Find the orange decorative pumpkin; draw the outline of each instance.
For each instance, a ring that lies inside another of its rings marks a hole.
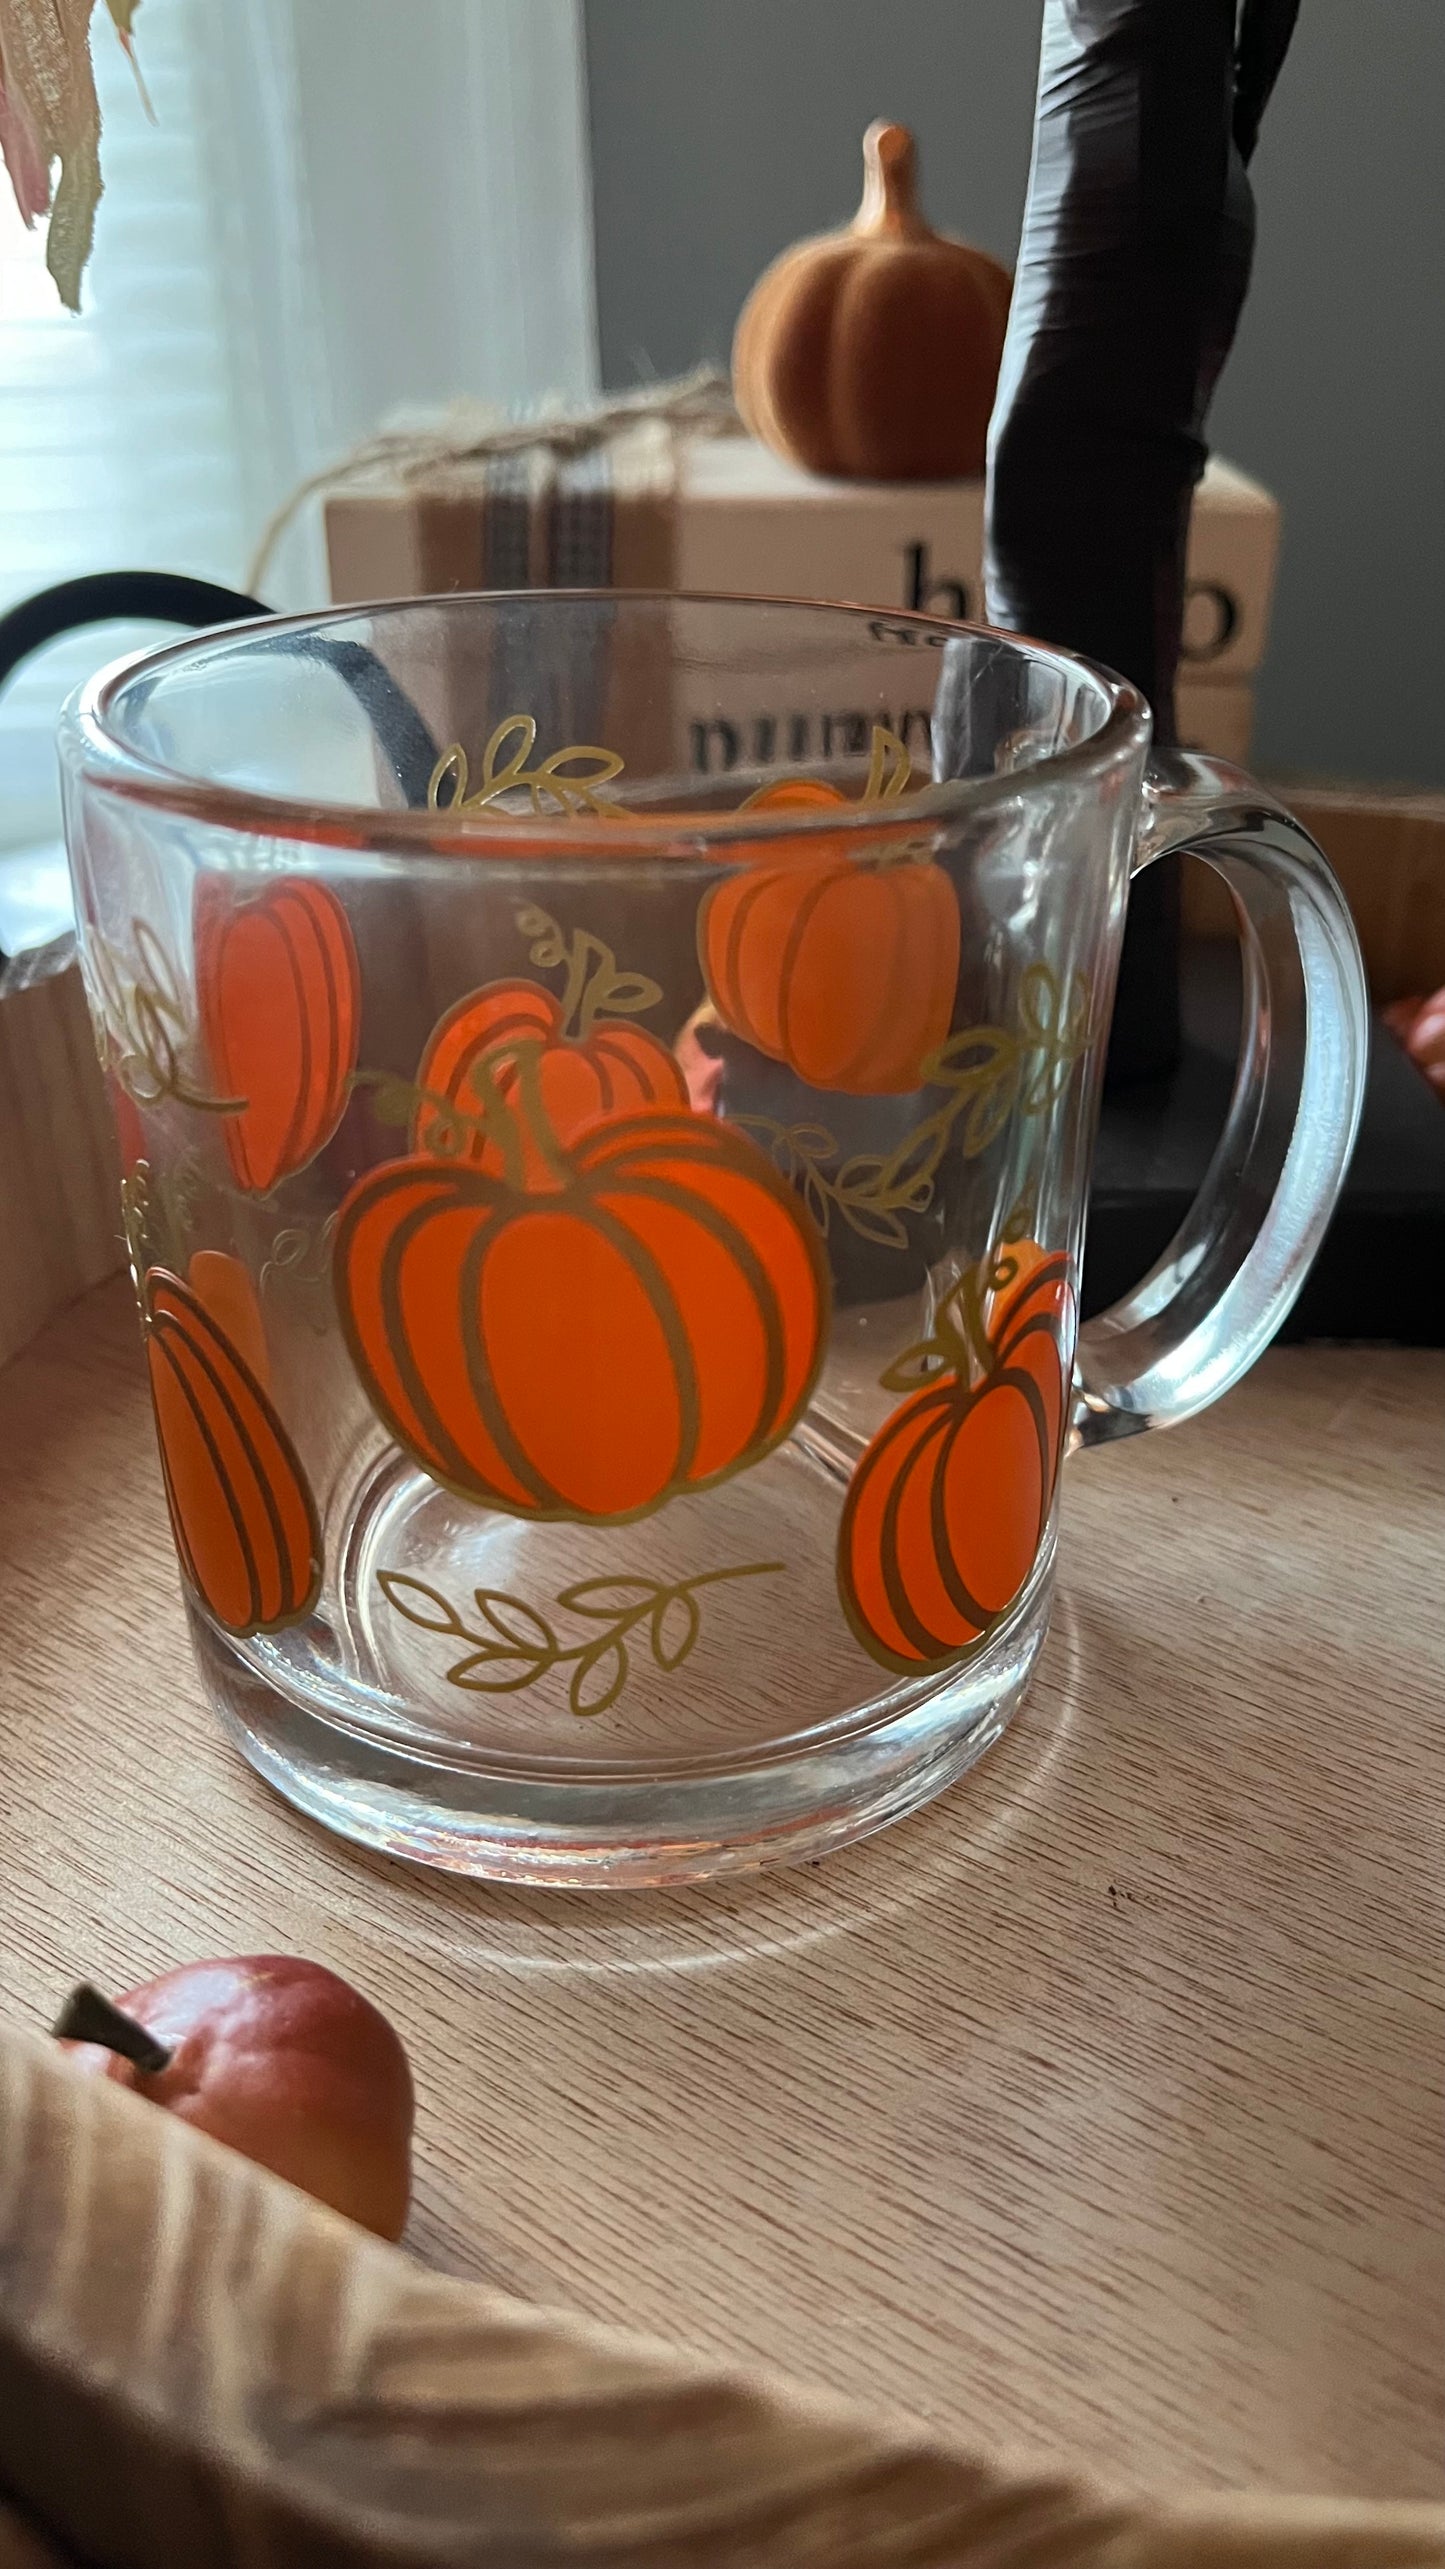
[[[820,1090],[860,1095],[908,1093],[922,1085],[922,1065],[948,1036],[959,969],[960,925],[955,888],[938,864],[899,851],[870,856],[855,836],[842,833],[777,846],[712,889],[699,913],[699,956],[716,1013],[733,1032]],[[753,810],[793,810],[846,804],[848,797],[824,782],[797,778],[767,789],[750,805]]]
[[[743,308],[734,343],[732,367],[735,395],[747,427],[776,453],[818,474],[848,479],[935,480],[982,474],[1011,295],[1010,273],[988,254],[932,230],[917,207],[914,139],[901,125],[875,122],[864,138],[865,188],[859,212],[847,229],[793,245],[764,273]]]
[[[656,1104],[683,1109],[689,1104],[685,1080],[673,1055],[653,1034],[619,1020],[597,1019],[584,1040],[565,1037],[563,1004],[539,984],[521,979],[493,983],[459,1001],[435,1027],[419,1070],[418,1084],[428,1094],[413,1116],[412,1145],[415,1150],[446,1151],[449,1139],[445,1122],[427,1100],[439,1097],[474,1117],[484,1102],[486,1082],[478,1083],[484,1065],[505,1101],[516,1097],[519,1053],[535,1053],[540,1107],[555,1138],[565,1145],[602,1117]],[[467,1140],[464,1155],[478,1166],[500,1172],[504,1160],[498,1145],[478,1134]]]
[[[535,1148],[525,1155],[508,1136],[506,1176],[459,1162],[413,1158],[380,1166],[360,1179],[343,1203],[333,1254],[339,1310],[360,1379],[389,1431],[435,1479],[486,1505],[526,1517],[627,1519],[744,1468],[781,1442],[803,1411],[820,1363],[829,1292],[821,1245],[806,1213],[757,1147],[723,1124],[658,1108],[592,1125],[566,1152],[555,1148],[529,1100]]]
[[[360,975],[354,942],[343,905],[324,883],[301,877],[276,879],[254,897],[235,901],[224,884],[207,883],[198,906],[196,929],[198,995],[202,1028],[217,1094],[240,1103],[222,1120],[227,1150],[235,1180],[248,1193],[265,1194],[312,1159],[341,1121],[357,1056],[360,1013]]]
[[[866,1448],[847,1491],[839,1531],[837,1571],[841,1604],[858,1641],[882,1665],[907,1673],[948,1660],[976,1643],[1016,1599],[1032,1570],[1047,1525],[1062,1446],[1074,1325],[1074,1300],[1069,1259],[1042,1255],[1026,1243],[1011,1284],[995,1296],[981,1372],[971,1380],[970,1349],[941,1313],[930,1349],[947,1357],[952,1369],[906,1398]]]
[[[316,1507],[297,1456],[266,1389],[191,1285],[155,1267],[145,1275],[142,1302],[147,1354],[164,1480],[176,1546],[186,1578],[218,1625],[236,1635],[275,1630],[304,1616],[314,1603],[321,1579],[322,1547]]]

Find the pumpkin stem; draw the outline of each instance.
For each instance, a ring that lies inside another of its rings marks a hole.
[[[131,2062],[143,2075],[156,2075],[169,2066],[173,2053],[136,2020],[132,2019],[88,1983],[81,1983],[70,1993],[51,2029],[53,2037],[101,2045]]]
[[[609,1003],[618,975],[615,957],[611,949],[585,929],[575,932],[568,959],[568,975],[562,1001],[564,1034],[570,1034],[579,1042],[587,1041],[596,1018]]]
[[[984,1315],[984,1293],[995,1294],[1016,1274],[1016,1262],[1006,1257],[995,1262],[982,1262],[962,1276],[952,1298],[957,1311],[961,1338],[968,1357],[976,1364],[982,1376],[987,1377],[996,1369],[997,1358]]]
[[[520,1193],[564,1190],[569,1181],[569,1169],[545,1111],[540,1080],[540,1047],[535,1043],[517,1043],[485,1055],[472,1067],[471,1082],[485,1131],[502,1154],[504,1182]],[[503,1086],[498,1073],[510,1067],[514,1078],[510,1093]]]
[[[926,236],[930,231],[917,202],[917,159],[914,139],[907,127],[881,119],[870,126],[864,138],[865,183],[863,196],[853,229],[881,237],[914,238]]]

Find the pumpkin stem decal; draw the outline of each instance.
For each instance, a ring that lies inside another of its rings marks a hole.
[[[1071,1260],[1022,1240],[964,1276],[939,1308],[931,1334],[884,1374],[885,1386],[911,1392],[864,1449],[846,1494],[838,1538],[837,1573],[841,1604],[856,1638],[873,1659],[904,1674],[948,1662],[978,1644],[1019,1596],[1033,1568],[1048,1523],[1066,1424],[1075,1317]]]
[[[626,1520],[746,1468],[786,1439],[802,1414],[820,1367],[830,1291],[816,1229],[765,1156],[739,1133],[711,1120],[656,1107],[595,1122],[565,1147],[533,1125],[521,1165],[494,1139],[499,1166],[415,1156],[375,1167],[354,1184],[342,1207],[333,1253],[337,1308],[361,1382],[388,1431],[435,1480],[482,1504],[524,1517]]]
[[[532,769],[528,765],[538,737],[534,718],[518,714],[499,723],[484,748],[481,784],[472,789],[466,752],[455,742],[439,757],[428,783],[427,807],[436,812],[475,816],[497,805],[506,795],[520,789],[528,795],[533,813],[540,817],[552,812],[571,818],[583,812],[602,819],[628,817],[624,809],[601,791],[621,774],[624,762],[620,754],[590,744],[573,745],[556,751]]]
[[[469,1693],[514,1694],[531,1687],[559,1667],[571,1666],[567,1701],[572,1714],[586,1719],[608,1711],[620,1699],[631,1672],[628,1644],[641,1634],[658,1669],[670,1674],[687,1660],[702,1633],[696,1591],[732,1580],[784,1574],[784,1563],[759,1562],[721,1568],[670,1584],[644,1577],[598,1577],[572,1584],[556,1598],[556,1607],[593,1628],[581,1641],[568,1642],[545,1615],[519,1597],[503,1591],[478,1588],[473,1593],[478,1629],[437,1590],[408,1573],[382,1571],[378,1581],[390,1604],[413,1625],[464,1642],[467,1650],[446,1672],[448,1682]]]
[[[599,1015],[616,1016],[646,1013],[662,999],[661,986],[649,976],[619,969],[612,949],[589,931],[579,928],[567,935],[549,914],[530,904],[517,912],[517,927],[530,942],[530,961],[539,969],[565,969],[567,978],[560,1004],[560,1033],[572,1040],[586,1042]]]
[[[530,979],[493,982],[459,1000],[435,1026],[420,1065],[411,1129],[412,1148],[434,1156],[461,1155],[520,1184],[535,1151],[568,1144],[603,1117],[654,1105],[683,1110],[690,1100],[674,1053],[645,1029],[616,1021],[647,1011],[663,997],[660,986],[648,976],[620,969],[611,947],[583,927],[568,933],[545,911],[527,905],[516,916],[536,968],[566,973],[561,998]]]
[[[165,1488],[176,1547],[186,1579],[218,1626],[236,1636],[275,1631],[304,1617],[315,1603],[322,1575],[322,1543],[316,1506],[298,1457],[267,1390],[190,1282],[155,1267],[143,1277],[142,1318]]]

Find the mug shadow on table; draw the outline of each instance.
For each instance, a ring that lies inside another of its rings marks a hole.
[[[1083,1688],[1086,1647],[1071,1599],[1061,1594],[1035,1688],[1003,1738],[974,1768],[919,1813],[849,1848],[803,1865],[653,1891],[557,1892],[462,1881],[355,1848],[345,1853],[360,1871],[405,1893],[406,1915],[389,1917],[388,1931],[401,1945],[492,1965],[508,1972],[604,1976],[709,1971],[754,1963],[889,1924],[946,1893],[969,1867],[1003,1852],[1025,1823],[1056,1795]]]

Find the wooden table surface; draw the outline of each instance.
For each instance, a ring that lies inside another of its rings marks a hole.
[[[984,2445],[1037,2448],[1133,2482],[1217,2482],[1401,2497],[1445,2494],[1442,2013],[1445,1907],[1445,1355],[1347,1350],[1282,1351],[1209,1419],[1069,1466],[1061,1609],[1032,1701],[1000,1749],[929,1812],[817,1868],[668,1895],[552,1895],[461,1884],[352,1852],[289,1812],[222,1745],[189,1664],[127,1286],[79,1303],[0,1377],[0,2004],[38,2025],[81,1973],[116,1989],[194,1954],[283,1948],[330,1961],[390,2010],[411,2048],[420,2088],[416,2253],[454,2270],[910,2410]]]

